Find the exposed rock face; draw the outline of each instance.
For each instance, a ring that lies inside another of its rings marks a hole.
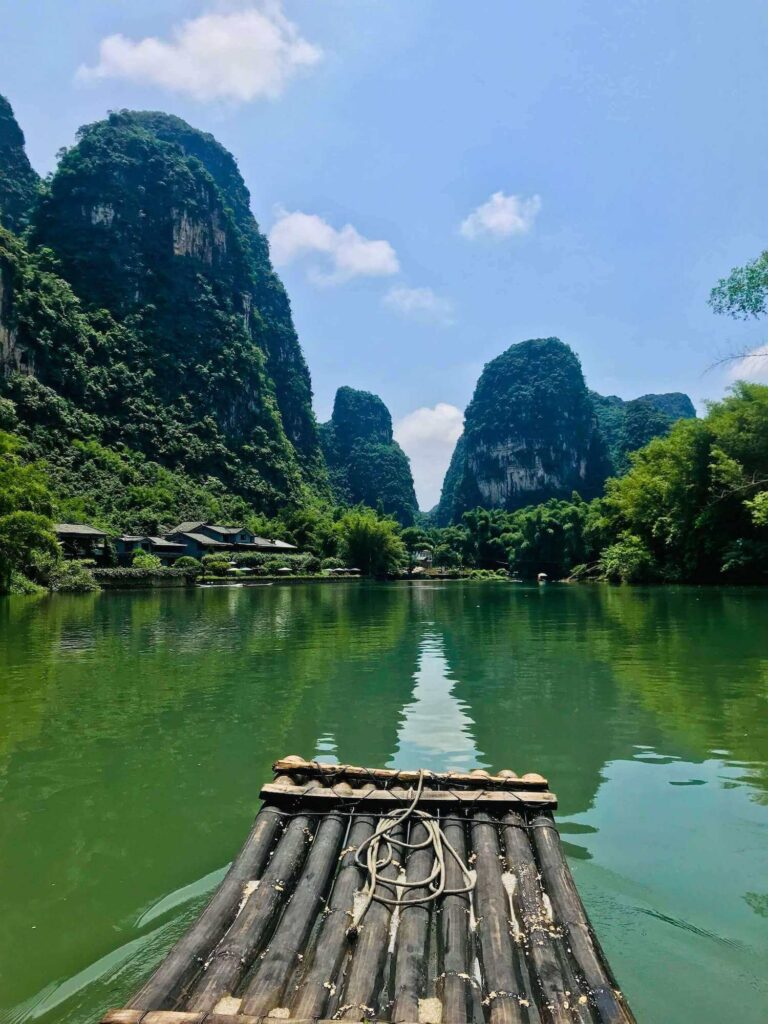
[[[409,462],[405,454],[393,438],[391,414],[377,395],[343,386],[336,394],[332,419],[321,427],[321,436],[335,497],[340,503],[352,505],[362,503],[373,508],[381,506],[386,513],[394,515],[403,525],[411,525],[418,509]]]
[[[479,506],[513,509],[577,491],[586,499],[598,494],[608,471],[608,460],[578,359],[569,347],[555,338],[529,340],[513,346],[485,366],[465,415],[465,429],[450,465],[435,518],[439,524],[457,521],[465,510]]]
[[[303,501],[305,484],[321,494],[330,492],[312,407],[309,377],[291,321],[287,298],[269,263],[267,244],[249,211],[248,194],[232,157],[211,138],[166,115],[121,113],[81,129],[33,213],[29,248],[0,232],[0,257],[11,267],[12,297],[3,299],[0,365],[7,380],[3,391],[16,402],[22,429],[39,427],[45,419],[48,439],[82,436],[79,429],[107,444],[122,443],[162,463],[202,478],[216,477],[225,487],[265,512]],[[22,388],[20,353],[28,353],[35,376]],[[45,251],[55,252],[55,266]]]
[[[37,196],[39,179],[32,167],[26,154],[24,135],[15,118],[11,107],[6,98],[0,95],[0,224],[12,231],[19,232],[26,226],[29,214]]]
[[[626,401],[616,396],[600,396],[592,391],[591,395],[600,427],[610,456],[612,475],[620,475],[627,471],[630,465],[629,454],[644,446],[656,437],[665,436],[677,419],[696,418],[695,409],[689,397],[683,393],[649,394],[636,399]]]
[[[250,331],[265,355],[267,371],[273,384],[285,432],[296,450],[308,479],[316,485],[323,481],[324,475],[316,422],[312,410],[311,380],[293,323],[288,296],[270,261],[267,240],[261,232],[250,208],[250,195],[233,157],[212,135],[196,130],[179,118],[159,112],[133,112],[122,115],[165,142],[181,148],[186,155],[200,162],[213,180],[228,209],[248,265],[250,281],[242,300]],[[226,246],[226,233],[221,225],[217,234],[213,226],[212,246]]]

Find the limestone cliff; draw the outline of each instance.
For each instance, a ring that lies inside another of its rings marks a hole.
[[[513,346],[485,366],[466,412],[464,432],[448,472],[435,519],[439,524],[458,520],[464,511],[478,506],[513,509],[577,491],[586,499],[598,494],[610,467],[578,359],[569,347],[556,338],[532,339]]]
[[[0,318],[0,366],[3,392],[16,403],[21,428],[35,434],[43,455],[45,438],[54,446],[85,435],[107,445],[125,445],[170,468],[214,481],[266,513],[304,500],[309,487],[316,494],[330,493],[312,408],[310,379],[291,322],[287,298],[270,267],[267,246],[248,208],[248,194],[232,157],[211,138],[164,114],[134,115],[124,112],[82,129],[33,209],[28,245],[6,233],[0,239],[2,298]]]
[[[354,505],[361,503],[393,515],[404,525],[411,525],[418,509],[409,462],[406,455],[394,440],[390,412],[377,395],[343,386],[337,391],[331,420],[321,427],[322,442],[335,497],[342,504]]]

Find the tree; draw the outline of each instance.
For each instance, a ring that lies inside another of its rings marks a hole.
[[[728,277],[721,279],[711,291],[709,302],[715,312],[719,314],[726,314],[737,319],[757,318],[768,313],[768,249],[755,259],[740,267],[734,268]]]
[[[132,568],[139,569],[154,571],[161,569],[163,564],[159,557],[149,552],[139,550],[134,555],[132,562]]]
[[[13,574],[27,575],[33,567],[36,550],[58,555],[59,549],[51,523],[52,503],[43,468],[37,463],[23,463],[19,454],[20,446],[18,439],[9,433],[0,431],[0,591],[9,589]]]
[[[0,517],[0,591],[7,591],[10,587],[13,576],[18,573],[27,578],[34,565],[36,552],[42,551],[57,555],[59,551],[56,537],[52,530],[50,521],[47,517],[26,511],[15,511]]]
[[[338,527],[342,556],[348,566],[359,568],[362,573],[369,576],[384,576],[399,569],[406,557],[405,547],[400,537],[398,524],[392,519],[379,517],[373,510],[360,506],[348,512],[339,520]]]

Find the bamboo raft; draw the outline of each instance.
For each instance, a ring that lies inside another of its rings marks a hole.
[[[292,756],[274,763],[275,779],[261,790],[263,805],[243,847],[205,910],[125,1008],[108,1011],[102,1024],[258,1024],[265,1019],[296,1022],[373,1020],[401,1024],[597,1024],[633,1024],[634,1018],[616,984],[573,882],[552,816],[557,801],[541,775],[475,770],[467,774],[401,771],[321,764]],[[358,860],[386,819],[391,829],[395,853],[389,864],[382,857],[374,898],[355,927],[350,927],[370,889],[369,867]],[[438,825],[443,842],[445,892],[435,894],[429,875],[438,868],[438,856],[426,840]],[[405,822],[396,820],[410,805],[418,808]],[[461,889],[465,878],[472,877],[468,892]]]

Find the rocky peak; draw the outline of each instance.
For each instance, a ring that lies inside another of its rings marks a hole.
[[[14,115],[11,105],[5,97],[0,96],[0,225],[18,233],[26,226],[32,206],[37,195],[39,179],[32,167],[26,153],[24,135]]]

